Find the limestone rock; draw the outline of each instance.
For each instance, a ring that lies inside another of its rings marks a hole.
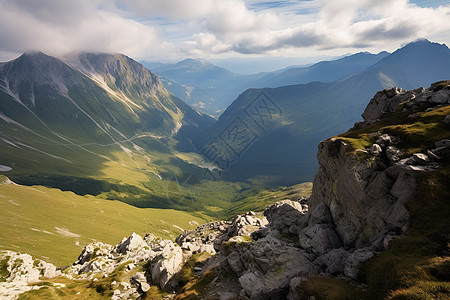
[[[310,251],[316,255],[323,254],[327,252],[331,249],[341,247],[342,244],[339,237],[334,229],[330,228],[329,225],[323,224],[317,224],[308,226],[299,233],[299,238],[300,246],[304,249]]]
[[[413,157],[416,162],[417,163],[422,165],[426,164],[430,161],[428,156],[426,154],[420,153],[415,153],[414,152]]]
[[[152,261],[151,270],[151,276],[152,282],[157,284],[163,289],[167,290],[176,287],[177,283],[174,277],[182,268],[186,260],[183,254],[181,247],[175,244],[169,240],[165,240],[158,249],[153,249],[157,252],[155,256]]]
[[[144,242],[143,238],[139,235],[133,232],[131,236],[122,240],[122,242],[115,246],[114,251],[118,253],[125,254],[133,250],[147,246],[146,242]]]
[[[379,119],[382,114],[393,111],[397,105],[406,100],[402,97],[393,98],[398,95],[406,91],[400,88],[394,87],[395,88],[388,89],[381,91],[377,92],[373,98],[370,101],[363,113],[362,116],[365,122],[373,122]]]
[[[317,265],[324,271],[329,274],[343,274],[345,266],[345,262],[350,255],[350,253],[343,248],[336,248],[318,257],[314,262]]]
[[[145,273],[139,272],[138,272],[131,278],[130,282],[143,292],[147,292],[150,288],[150,286],[147,281],[147,279],[144,274]]]
[[[57,276],[61,275],[61,271],[57,270],[56,266],[55,266],[52,264],[41,260],[38,264],[37,267],[40,271],[43,277],[48,278],[53,278]]]
[[[279,231],[281,233],[286,233],[297,234],[298,228],[302,227],[306,224],[307,220],[305,216],[307,209],[306,205],[302,205],[300,201],[283,200],[276,203],[268,207],[264,210],[264,214],[267,219],[269,223],[268,226]]]
[[[370,249],[362,248],[363,249],[358,249],[349,256],[345,262],[345,265],[344,274],[348,277],[352,279],[356,279],[360,268],[361,264],[373,257],[375,253]]]
[[[378,144],[374,144],[370,147],[369,152],[373,155],[380,155],[382,151],[382,149],[380,145]]]

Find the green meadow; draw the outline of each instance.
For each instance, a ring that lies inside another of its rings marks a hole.
[[[67,265],[73,262],[86,244],[97,241],[113,244],[117,244],[124,237],[128,237],[133,231],[141,235],[151,232],[159,236],[172,239],[184,229],[191,229],[211,219],[207,217],[201,218],[199,212],[195,216],[189,213],[170,209],[137,208],[118,201],[100,199],[89,195],[85,196],[80,196],[70,192],[65,192],[55,189],[38,186],[31,187],[12,184],[0,184],[0,218],[2,222],[0,233],[0,249],[30,253],[33,257],[44,259],[59,266]]]

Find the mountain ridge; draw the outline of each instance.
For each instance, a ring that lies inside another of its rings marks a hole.
[[[450,50],[445,46],[424,41],[418,44],[412,44],[421,47],[409,47],[407,59],[400,50],[380,60],[377,65],[341,80],[329,83],[316,82],[275,88],[249,89],[242,93],[227,109],[218,120],[197,142],[198,148],[202,149],[221,140],[221,133],[235,123],[232,123],[240,117],[242,130],[249,128],[256,133],[255,142],[250,143],[244,152],[238,156],[228,149],[226,145],[219,148],[223,150],[222,161],[231,157],[233,161],[224,172],[225,176],[229,173],[230,178],[237,178],[255,183],[260,181],[275,185],[293,184],[300,181],[310,181],[315,173],[317,166],[313,159],[315,152],[315,145],[328,136],[333,136],[351,126],[357,120],[374,93],[379,90],[395,86],[397,82],[409,83],[403,88],[412,89],[410,82],[421,81],[417,86],[426,85],[431,81],[442,80],[450,77]],[[269,102],[277,105],[280,110],[279,116],[269,116],[265,110],[268,126],[262,131],[247,113],[257,98],[262,92],[266,94]],[[428,58],[429,64],[415,64],[419,69],[412,73],[408,73],[409,63],[402,67],[397,65],[398,69],[394,74],[399,77],[388,77],[393,68],[387,61],[393,57],[400,55],[409,62],[419,55],[423,55],[423,46],[430,48],[428,52],[435,53],[435,48],[442,55]],[[272,151],[265,151],[266,147]]]

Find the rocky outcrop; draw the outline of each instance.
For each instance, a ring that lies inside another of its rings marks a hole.
[[[14,299],[21,293],[34,289],[39,289],[39,286],[31,286],[30,284],[38,283],[44,278],[54,278],[62,273],[52,264],[39,260],[34,260],[31,255],[18,253],[10,251],[4,251],[0,253],[0,259],[2,266],[7,268],[1,272],[7,271],[8,275],[6,278],[0,278],[0,299]]]
[[[384,115],[395,111],[400,104],[406,105],[406,107],[410,107],[419,103],[424,102],[432,103],[436,105],[446,105],[450,104],[450,80],[445,81],[440,81],[431,85],[429,89],[425,89],[422,87],[417,89],[406,91],[397,87],[380,91],[372,98],[362,115],[363,119],[365,123],[372,123],[377,121]]]

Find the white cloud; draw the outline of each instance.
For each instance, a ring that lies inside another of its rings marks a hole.
[[[450,43],[450,3],[432,8],[420,7],[405,0],[323,0],[301,1],[292,0],[272,1],[244,0],[36,0],[0,0],[0,59],[29,50],[39,50],[56,55],[78,50],[86,50],[124,53],[138,59],[171,57],[177,59],[186,56],[223,56],[257,54],[280,55],[329,55],[333,51],[338,55],[356,50],[392,50],[404,43],[419,37],[424,37],[441,42]]]
[[[162,52],[160,48],[154,45],[167,45],[160,41],[156,29],[131,19],[127,19],[114,12],[109,12],[99,8],[100,2],[96,3],[88,0],[76,0],[66,1],[50,0],[28,1],[16,1],[0,0],[0,51],[5,54],[16,55],[29,50],[39,50],[54,55],[61,55],[69,52],[83,50],[113,52],[122,52],[130,56],[139,57],[151,54],[154,50]]]
[[[217,53],[231,51],[243,54],[254,53],[280,53],[289,48],[308,48],[312,51],[335,48],[342,49],[375,48],[395,42],[397,46],[404,42],[420,37],[444,36],[450,32],[450,5],[433,8],[422,8],[403,0],[338,0],[328,1],[322,0],[314,2],[318,9],[314,16],[314,20],[293,26],[296,14],[284,15],[267,14],[264,10],[259,13],[251,11],[241,4],[237,9],[218,10],[210,16],[214,26],[210,26],[208,19],[204,29],[209,33],[193,35],[198,49],[202,49],[203,45],[208,45],[203,49],[206,54],[213,51]],[[221,46],[215,48],[215,43]],[[232,7],[229,0],[228,7]]]

